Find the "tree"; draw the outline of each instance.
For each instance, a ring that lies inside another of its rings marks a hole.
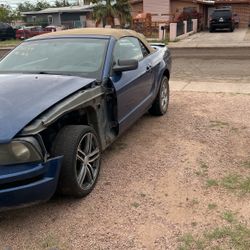
[[[3,6],[0,6],[0,21],[3,22],[10,22],[11,20],[10,21],[11,17],[11,11],[9,7],[5,6],[1,5]]]
[[[56,0],[54,5],[56,6],[54,7],[64,7],[71,6],[67,0]]]
[[[34,11],[35,9],[35,5],[27,1],[26,1],[23,3],[18,4],[17,9],[17,11],[21,12],[25,12]]]
[[[93,19],[97,21],[97,23],[103,23],[103,27],[107,26],[105,25],[111,25],[109,26],[114,27],[114,19],[117,18],[119,19],[121,25],[123,26],[127,23],[131,21],[131,11],[130,13],[131,8],[128,0],[105,0],[107,1],[100,0],[96,0],[92,2],[96,4],[93,9]]]
[[[131,12],[131,7],[128,1],[129,0],[120,0],[116,2],[117,15],[118,17],[121,25],[123,28],[126,24],[130,24],[132,19]]]
[[[39,0],[41,1],[37,1],[35,7],[35,11],[39,11],[45,9],[52,7],[51,6],[49,3],[44,0]]]
[[[18,12],[11,9],[9,6],[5,5],[0,5],[0,22],[11,23],[11,22],[20,18],[20,16]]]
[[[38,11],[51,7],[50,3],[44,0],[40,0],[38,1],[34,4],[30,3],[31,2],[26,1],[23,3],[18,4],[17,11],[21,12]]]

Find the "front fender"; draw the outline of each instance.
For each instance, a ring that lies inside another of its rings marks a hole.
[[[62,116],[65,114],[77,109],[80,107],[82,108],[91,106],[95,107],[100,99],[104,95],[104,91],[100,85],[96,87],[85,90],[80,91],[76,93],[68,98],[65,99],[61,102],[57,104],[50,109],[46,112],[37,118],[30,124],[24,128],[21,132],[21,135],[33,135],[38,133],[42,131],[57,120]]]

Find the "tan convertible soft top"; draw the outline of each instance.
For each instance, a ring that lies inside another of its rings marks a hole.
[[[111,36],[117,39],[117,40],[123,37],[132,36],[139,38],[149,50],[150,52],[154,52],[155,50],[148,43],[143,35],[136,32],[132,30],[122,29],[101,28],[100,28],[82,28],[78,29],[73,29],[60,31],[56,32],[48,33],[38,36],[34,37],[33,39],[59,36],[78,35],[94,35],[107,36]]]

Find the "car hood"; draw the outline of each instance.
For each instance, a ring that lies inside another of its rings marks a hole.
[[[28,74],[0,74],[0,143],[9,143],[13,137],[34,119],[49,108],[80,89],[89,85],[95,81],[94,79],[89,79],[80,77],[72,76],[44,75]]]

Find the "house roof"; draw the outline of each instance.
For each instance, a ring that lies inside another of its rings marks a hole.
[[[203,4],[228,4],[243,3],[250,3],[250,0],[195,0],[193,1],[193,0],[189,2],[195,2]]]
[[[213,0],[198,0],[195,2],[206,4],[215,4],[215,1]]]
[[[181,0],[185,2],[196,3],[207,5],[211,5],[224,4],[242,4],[246,3],[250,4],[250,0]]]
[[[151,52],[155,51],[154,50],[147,42],[145,37],[143,35],[132,30],[125,29],[121,29],[101,28],[82,28],[78,29],[72,29],[55,32],[49,33],[44,34],[39,36],[34,36],[36,37],[29,39],[32,40],[47,38],[52,37],[54,38],[57,37],[77,36],[77,35],[82,36],[94,35],[99,36],[109,36],[116,38],[117,40],[123,37],[132,36],[139,38],[144,44],[148,49]]]
[[[130,0],[130,4],[134,5],[133,4],[143,3],[143,0]]]
[[[75,6],[63,7],[53,8],[49,8],[42,10],[38,11],[22,12],[23,15],[27,15],[44,14],[62,13],[66,13],[83,12],[88,12],[92,11],[92,9],[94,5],[85,5],[81,6]]]

